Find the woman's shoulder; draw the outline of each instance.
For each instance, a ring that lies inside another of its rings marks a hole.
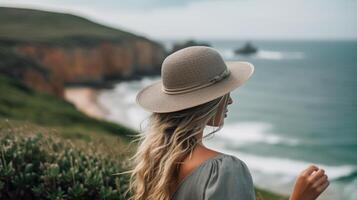
[[[255,199],[254,194],[254,188],[252,178],[249,170],[247,166],[244,161],[233,155],[227,154],[223,154],[210,161],[204,168],[210,169],[205,171],[209,172],[205,182],[204,192],[207,199],[236,199],[238,195],[243,199]]]
[[[249,172],[248,168],[245,162],[237,157],[233,155],[224,153],[221,153],[217,155],[210,158],[207,162],[207,166],[217,170],[226,172],[228,173],[234,171],[240,171]]]
[[[249,176],[250,178],[250,173],[248,168],[244,161],[233,155],[228,154],[224,153],[219,153],[215,155],[208,158],[202,162],[192,170],[186,176],[181,182],[184,182],[192,176],[196,176],[204,180],[199,180],[202,181],[207,181],[210,179],[216,179],[218,175],[221,179],[222,178],[226,176],[230,176],[232,174],[236,175],[240,174],[240,177],[245,178],[243,177]]]
[[[212,197],[207,199],[222,199],[219,197],[226,197],[224,199],[235,199],[238,194],[238,196],[242,195],[243,199],[254,199],[245,197],[254,195],[254,189],[249,171],[245,163],[237,157],[233,155],[222,153],[220,153],[207,159],[182,181],[174,195],[178,199],[191,199],[187,197],[189,195],[198,197],[194,199],[206,199],[201,196]]]
[[[229,167],[233,167],[233,168],[238,166],[243,165],[243,167],[246,167],[246,165],[242,160],[235,156],[230,154],[221,152],[206,148],[197,148],[196,153],[196,158],[199,158],[197,163],[195,164],[202,165],[213,165],[223,165]]]

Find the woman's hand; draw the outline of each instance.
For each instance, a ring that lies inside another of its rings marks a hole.
[[[328,178],[323,169],[319,169],[319,168],[313,165],[312,165],[300,173],[296,180],[293,190],[293,191],[290,197],[290,200],[314,200],[328,187],[329,183]]]

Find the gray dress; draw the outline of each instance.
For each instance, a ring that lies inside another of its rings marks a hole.
[[[244,200],[255,200],[255,194],[251,175],[245,163],[233,155],[223,154],[218,155],[210,158],[202,163],[181,181],[171,199],[174,200]]]

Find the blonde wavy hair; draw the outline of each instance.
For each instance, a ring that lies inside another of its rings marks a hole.
[[[141,131],[136,141],[139,141],[137,151],[130,159],[132,167],[128,191],[133,195],[128,200],[167,200],[171,199],[170,189],[176,181],[180,167],[180,163],[189,155],[191,156],[194,148],[203,139],[218,131],[223,127],[223,123],[219,122],[218,128],[200,139],[197,139],[196,135],[202,132],[211,118],[215,119],[215,116],[222,101],[227,105],[228,93],[209,102],[187,109],[175,112],[165,113],[152,113],[149,118],[149,122],[146,131]]]

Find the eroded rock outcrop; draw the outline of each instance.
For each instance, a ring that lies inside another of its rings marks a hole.
[[[130,42],[118,44],[119,43],[102,42],[97,45],[88,47],[75,46],[67,47],[62,47],[43,44],[25,44],[16,46],[16,51],[20,54],[37,61],[52,72],[56,79],[60,79],[64,82],[70,82],[105,81],[106,78],[111,77],[129,77],[135,74],[145,73],[153,71],[159,71],[165,54],[164,50],[159,46],[152,44],[147,41],[130,41]]]
[[[26,58],[14,52],[10,49],[4,48],[0,48],[0,74],[10,77],[14,79],[22,81],[23,83],[31,88],[36,90],[41,91],[63,97],[63,82],[60,80],[56,80],[49,71],[42,66],[32,60]],[[6,95],[5,93],[1,95]]]
[[[111,79],[127,79],[145,74],[159,74],[162,61],[167,54],[162,45],[156,42],[135,34],[99,24],[81,17],[70,14],[44,11],[31,9],[11,8],[0,7],[0,21],[1,25],[0,34],[0,48],[4,48],[25,59],[30,60],[48,71],[50,73],[45,77],[40,73],[32,68],[18,68],[15,70],[24,69],[20,77],[25,82],[40,90],[49,91],[60,96],[64,96],[61,92],[66,84],[87,83],[92,83],[99,84]],[[11,69],[7,69],[5,65],[2,71],[14,73]],[[11,68],[11,62],[8,68]]]

